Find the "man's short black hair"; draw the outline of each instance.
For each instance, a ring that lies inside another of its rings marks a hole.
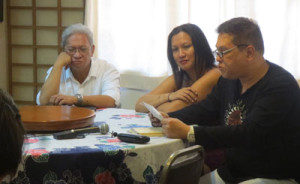
[[[257,23],[253,20],[248,18],[242,17],[238,17],[229,20],[221,24],[216,30],[218,34],[226,33],[227,34],[233,35],[233,43],[236,45],[245,44],[254,46],[256,50],[262,54],[264,54],[264,44],[262,36],[261,31]]]

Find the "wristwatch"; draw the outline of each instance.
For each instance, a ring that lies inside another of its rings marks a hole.
[[[83,102],[83,96],[80,94],[76,94],[75,96],[77,99],[77,103],[74,105],[81,106]]]
[[[195,138],[194,127],[192,126],[190,126],[190,129],[188,133],[187,134],[187,139],[190,143],[194,143],[195,142]]]

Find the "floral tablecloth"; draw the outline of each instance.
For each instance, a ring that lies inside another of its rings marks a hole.
[[[99,133],[93,133],[87,135],[81,139],[55,140],[51,134],[32,134],[28,135],[25,141],[23,163],[20,164],[18,174],[12,183],[26,183],[39,184],[43,183],[50,184],[63,184],[68,183],[72,184],[91,183],[134,183],[139,182],[156,183],[155,173],[158,172],[161,166],[174,151],[185,147],[184,141],[177,139],[170,139],[163,137],[151,137],[150,141],[146,144],[137,144],[121,142],[120,140],[110,134],[102,135]],[[138,113],[133,110],[110,108],[97,110],[94,125],[100,125],[103,123],[107,123],[112,131],[120,133],[127,133],[129,129],[137,127],[152,127],[148,115],[144,113]],[[5,180],[1,183],[6,183]]]

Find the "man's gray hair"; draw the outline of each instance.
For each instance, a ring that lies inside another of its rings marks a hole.
[[[67,43],[68,38],[72,35],[76,33],[81,33],[86,35],[88,39],[91,46],[93,46],[93,33],[91,31],[87,26],[80,23],[76,24],[73,24],[66,28],[62,34],[62,38],[61,45],[63,49]]]

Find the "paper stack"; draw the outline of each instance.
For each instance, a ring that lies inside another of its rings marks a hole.
[[[142,127],[138,128],[133,128],[129,130],[129,133],[131,133],[143,135],[153,137],[160,137],[164,136],[162,130],[162,128],[160,127]]]

